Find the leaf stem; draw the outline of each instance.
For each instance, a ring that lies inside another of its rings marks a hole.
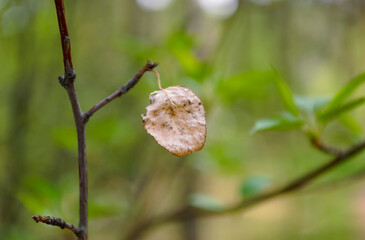
[[[156,74],[158,82],[158,85],[159,89],[165,93],[168,99],[171,104],[172,109],[174,107],[176,107],[176,105],[171,99],[169,96],[168,92],[163,88],[162,88],[160,79],[160,75],[157,70],[153,69],[154,70],[150,70]]]
[[[158,86],[160,90],[164,91],[164,90],[161,86],[160,75],[158,71],[154,69],[150,71],[154,72],[156,74],[158,82]]]

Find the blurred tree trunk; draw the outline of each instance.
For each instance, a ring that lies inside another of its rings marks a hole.
[[[33,49],[34,36],[30,33],[33,32],[29,28],[22,33],[18,35],[16,40],[18,60],[18,69],[14,81],[11,93],[9,95],[10,102],[8,117],[9,115],[9,121],[7,143],[8,156],[5,160],[6,175],[5,180],[1,186],[2,198],[0,210],[0,217],[3,223],[0,227],[0,239],[8,239],[6,236],[10,233],[11,229],[19,222],[20,209],[22,208],[20,203],[15,196],[25,170],[27,133],[30,121],[29,114],[30,101],[32,94],[32,90],[34,82],[34,74],[36,62],[35,55],[32,50]]]
[[[185,178],[183,179],[186,179],[185,183],[185,200],[188,204],[191,195],[194,191],[194,186],[196,186],[198,180],[197,175],[197,174],[191,167],[187,166],[185,172]],[[183,235],[185,240],[198,240],[197,228],[197,224],[195,219],[190,219],[183,222]]]

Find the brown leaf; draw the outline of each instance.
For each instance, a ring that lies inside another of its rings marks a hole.
[[[147,113],[142,115],[144,126],[147,132],[154,137],[157,142],[171,153],[177,156],[182,156],[202,149],[204,145],[206,137],[206,129],[205,110],[199,98],[188,88],[181,86],[172,86],[165,89],[151,93],[150,96],[151,105],[147,106]]]

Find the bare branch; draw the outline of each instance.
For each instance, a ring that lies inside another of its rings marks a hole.
[[[148,61],[138,73],[130,80],[123,86],[109,96],[104,99],[94,106],[88,111],[84,114],[84,122],[87,122],[90,117],[97,111],[110,102],[116,98],[121,96],[128,92],[129,90],[135,86],[146,71],[151,71],[159,64],[155,63],[151,63],[148,59]]]
[[[78,237],[79,237],[82,235],[82,231],[77,227],[71,224],[70,224],[59,218],[54,217],[50,216],[40,216],[36,215],[32,217],[36,223],[40,222],[44,223],[48,225],[57,226],[61,228],[62,229],[67,229],[71,231]]]
[[[65,76],[66,80],[67,78],[74,79],[75,75],[71,56],[71,51],[70,38],[68,32],[67,23],[65,17],[65,11],[64,4],[63,0],[55,0],[56,9],[57,11],[58,23],[60,32],[63,55],[63,59],[65,72]]]
[[[67,91],[72,108],[77,132],[78,144],[78,154],[79,176],[79,192],[80,190],[79,199],[79,228],[71,225],[58,218],[51,217],[33,216],[33,219],[38,222],[40,221],[52,225],[58,226],[62,228],[67,228],[75,233],[79,240],[87,240],[87,222],[88,218],[87,207],[87,197],[88,193],[86,152],[85,125],[83,121],[83,115],[78,100],[74,82],[76,76],[73,67],[71,55],[70,38],[68,34],[67,25],[65,17],[64,0],[55,0],[55,4],[57,12],[58,22],[60,32],[63,55],[63,59],[65,75],[60,77],[59,78],[61,84]]]
[[[36,222],[40,222],[69,229],[75,233],[79,240],[88,240],[88,213],[87,209],[88,201],[88,190],[87,169],[86,146],[85,128],[87,121],[91,115],[109,102],[127,92],[136,85],[146,71],[150,71],[158,65],[149,61],[147,63],[127,84],[123,86],[117,91],[96,105],[87,112],[83,114],[79,103],[74,83],[76,77],[71,55],[71,44],[65,16],[64,0],[54,0],[57,12],[58,23],[60,34],[62,47],[64,71],[64,76],[60,76],[59,80],[62,86],[66,89],[72,108],[77,133],[78,145],[78,157],[79,179],[79,227],[67,223],[61,219],[48,216],[33,216],[33,218]]]
[[[59,78],[61,84],[67,91],[72,108],[77,132],[78,144],[78,156],[79,178],[79,227],[82,231],[79,237],[79,240],[87,240],[88,215],[87,210],[88,187],[87,174],[86,143],[85,134],[85,125],[83,121],[83,115],[79,103],[74,83],[76,77],[72,62],[71,53],[71,47],[70,38],[68,34],[67,24],[65,16],[65,12],[63,0],[55,0],[55,4],[57,12],[58,21],[61,39],[65,76]]]
[[[148,219],[138,225],[132,229],[126,239],[131,240],[135,240],[139,238],[148,230],[168,222],[188,220],[189,219],[201,218],[219,216],[242,210],[249,208],[265,201],[285,194],[291,192],[299,190],[310,183],[317,178],[350,159],[365,149],[365,141],[364,141],[345,151],[331,159],[330,161],[307,173],[302,176],[297,178],[283,186],[249,199],[241,201],[231,206],[219,211],[210,211],[197,208],[190,206],[186,206],[171,213],[164,215]]]

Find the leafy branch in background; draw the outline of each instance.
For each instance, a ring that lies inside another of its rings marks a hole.
[[[356,98],[352,100],[346,101],[351,95],[365,80],[365,74],[361,74],[353,79],[340,90],[332,99],[316,98],[304,98],[300,96],[293,96],[288,86],[276,71],[274,80],[286,111],[273,118],[261,119],[257,121],[251,131],[251,133],[273,130],[286,130],[301,129],[312,138],[318,139],[327,124],[336,119],[340,119],[343,115],[365,103],[365,97]]]
[[[261,119],[257,121],[251,131],[253,133],[274,130],[287,130],[300,129],[307,135],[309,140],[315,148],[325,153],[334,156],[329,161],[283,185],[273,189],[265,191],[269,183],[269,179],[258,178],[244,184],[241,190],[242,194],[251,195],[251,198],[246,198],[230,206],[224,207],[209,199],[200,197],[198,201],[194,201],[189,205],[184,206],[178,210],[148,219],[138,224],[132,229],[127,237],[128,240],[137,239],[141,237],[149,230],[153,228],[169,222],[184,221],[190,219],[205,218],[224,215],[244,210],[257,205],[263,202],[291,192],[297,191],[309,184],[319,177],[354,157],[365,149],[365,139],[346,150],[341,150],[323,143],[320,139],[323,128],[330,122],[336,119],[340,119],[348,112],[360,106],[364,101],[363,97],[347,101],[351,95],[365,80],[365,74],[361,74],[352,80],[347,84],[331,99],[310,99],[299,97],[294,97],[289,87],[276,71],[274,73],[274,81],[281,99],[286,110],[273,118]],[[364,169],[347,178],[341,179],[341,182],[359,179],[364,176]],[[324,188],[332,184],[330,183],[320,187]]]

